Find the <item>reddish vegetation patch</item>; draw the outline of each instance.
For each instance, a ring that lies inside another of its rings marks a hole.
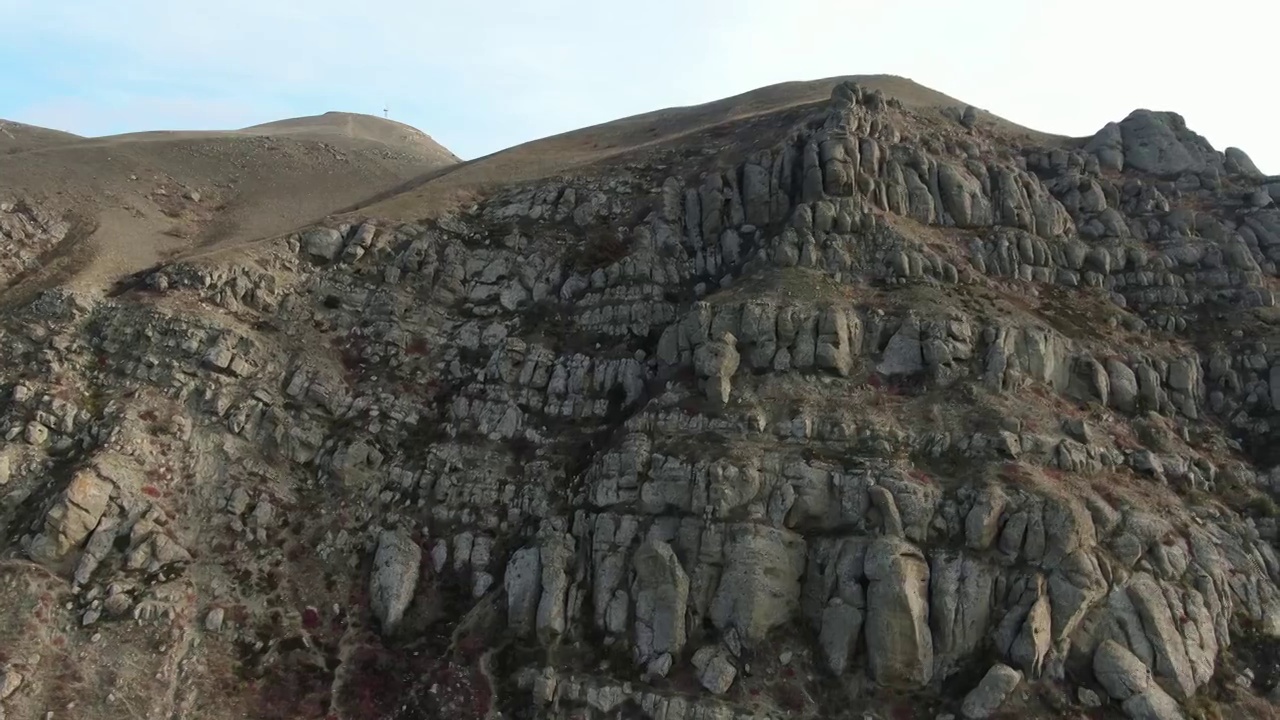
[[[248,623],[250,616],[248,608],[243,605],[236,605],[225,609],[225,615],[234,623],[242,626]]]
[[[701,683],[693,671],[692,666],[678,667],[671,672],[669,679],[674,689],[681,694],[690,695],[696,695],[702,692]]]
[[[352,586],[348,596],[348,605],[354,608],[361,609],[365,609],[369,607],[369,593],[367,587],[362,583],[355,583]]]
[[[299,664],[285,667],[269,674],[257,684],[258,711],[255,716],[264,720],[296,720],[304,718],[323,718],[327,713],[330,702],[329,691],[332,681],[330,674],[320,667]]]
[[[1064,482],[1069,479],[1064,471],[1059,468],[1053,467],[1046,467],[1042,469],[1044,475],[1051,479]]]
[[[430,678],[432,682],[430,695],[440,716],[453,718],[459,720],[482,720],[487,717],[491,708],[491,689],[486,679],[478,668],[463,666],[450,662],[440,664]]]
[[[774,690],[774,699],[778,706],[790,712],[803,712],[808,704],[808,699],[802,688],[793,683],[784,683],[777,686]]]
[[[377,648],[365,647],[356,651],[350,661],[351,669],[348,681],[343,684],[338,700],[346,715],[352,717],[371,718],[384,717],[399,705],[407,689],[402,677],[405,668],[398,667],[389,654]]]
[[[147,485],[142,487],[142,493],[150,497],[155,498],[159,498],[161,495],[161,491],[153,485]]]
[[[457,646],[458,652],[466,662],[473,663],[478,662],[485,650],[483,638],[475,634],[468,634],[459,639]]]
[[[406,353],[412,356],[422,356],[427,354],[429,349],[425,338],[416,338],[406,346]]]
[[[1030,480],[1029,472],[1020,463],[1012,462],[1006,462],[1001,468],[1000,475],[1002,479],[1012,482],[1026,482]]]
[[[302,617],[302,623],[305,628],[309,630],[314,630],[320,626],[321,620],[319,612],[316,608],[308,606],[303,610]]]
[[[890,711],[890,716],[892,720],[913,720],[916,716],[915,709],[910,705],[903,704],[894,706]]]

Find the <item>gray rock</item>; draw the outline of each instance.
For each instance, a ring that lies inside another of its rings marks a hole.
[[[23,683],[23,676],[17,671],[11,668],[0,670],[0,701],[9,698]]]
[[[223,626],[225,612],[223,608],[213,608],[207,613],[204,624],[205,631],[216,633],[220,632]]]
[[[731,333],[725,332],[717,339],[704,343],[697,348],[694,355],[694,367],[703,384],[708,399],[717,406],[722,406],[728,402],[730,396],[732,379],[740,364],[740,356],[736,348],[736,339]]]
[[[674,660],[671,654],[665,653],[650,661],[646,667],[646,673],[659,677],[666,677],[672,668]]]
[[[991,623],[992,609],[997,604],[994,596],[997,571],[987,563],[968,554],[955,554],[940,551],[933,554],[931,565],[929,618],[933,633],[936,675],[944,676],[967,660],[983,643]]]
[[[1113,640],[1106,640],[1096,649],[1093,660],[1094,675],[1113,698],[1122,702],[1122,709],[1131,720],[1183,720],[1184,716],[1175,700],[1159,685],[1153,680],[1150,670],[1132,653]]]
[[[1095,677],[1113,699],[1123,701],[1145,692],[1154,684],[1152,678],[1150,669],[1134,655],[1114,640],[1105,640],[1095,651],[1092,664]]]
[[[1175,696],[1185,699],[1194,695],[1197,687],[1184,642],[1159,583],[1147,573],[1138,573],[1130,581],[1127,592],[1142,621],[1143,628],[1155,654],[1155,674],[1166,681]]]
[[[925,369],[923,351],[920,339],[920,324],[914,317],[908,317],[890,340],[884,351],[882,359],[876,370],[883,375],[911,375],[921,372]]]
[[[1085,445],[1091,445],[1093,441],[1092,429],[1086,420],[1082,418],[1069,418],[1063,422],[1063,428],[1067,435],[1073,439]]]
[[[1225,169],[1228,173],[1246,176],[1252,178],[1263,178],[1263,174],[1249,156],[1241,149],[1234,147],[1227,147],[1224,152],[1226,161]]]
[[[868,489],[868,497],[872,506],[881,514],[881,528],[884,535],[896,537],[904,537],[905,533],[902,518],[893,494],[886,487],[876,485]]]
[[[999,521],[1007,502],[1004,492],[996,485],[987,485],[980,491],[978,497],[966,518],[965,525],[966,545],[972,550],[984,550],[991,547],[1000,529]]]
[[[722,694],[728,691],[736,677],[737,669],[722,648],[711,646],[706,646],[697,650],[692,659],[692,663],[699,674],[699,679],[704,688],[714,694]]]
[[[962,703],[961,712],[963,717],[969,720],[985,720],[997,712],[1008,696],[1024,678],[1022,673],[1006,665],[998,663],[992,666],[976,687],[967,694]]]
[[[541,594],[541,567],[540,552],[537,547],[519,549],[513,553],[508,563],[504,579],[508,608],[508,625],[518,634],[527,634],[534,629],[538,604]]]
[[[1033,604],[1010,648],[1009,659],[1034,678],[1039,678],[1042,672],[1044,660],[1051,646],[1052,610],[1048,595],[1040,595]]]
[[[419,575],[422,552],[407,531],[398,529],[385,531],[380,536],[370,582],[371,608],[379,621],[384,635],[393,634],[413,599]]]
[[[571,537],[562,533],[552,533],[544,537],[540,546],[541,594],[538,605],[536,617],[536,629],[539,637],[546,641],[563,634],[566,628],[567,601],[570,582],[567,567],[573,556],[573,541]]]
[[[48,511],[44,523],[44,531],[34,542],[30,551],[33,558],[46,561],[62,557],[85,541],[98,524],[108,506],[112,489],[111,483],[103,479],[92,469],[77,471],[56,504]]]
[[[840,597],[832,599],[822,613],[819,643],[830,670],[837,676],[843,675],[856,649],[864,618],[864,609],[854,605],[846,604]]]
[[[871,678],[884,686],[921,686],[931,681],[933,669],[933,650],[932,635],[928,624],[929,608],[928,597],[930,570],[921,551],[903,539],[892,537],[881,537],[874,541],[867,550],[865,572],[870,582],[867,594],[867,613],[865,630]]]
[[[38,422],[30,422],[25,426],[24,438],[27,443],[31,445],[38,446],[44,445],[48,440],[49,434],[49,428]]]
[[[656,655],[677,654],[682,650],[686,637],[685,623],[689,581],[672,548],[667,543],[651,541],[642,545],[637,551],[633,560],[636,573],[635,599],[636,611],[636,646],[643,662]]]
[[[1108,123],[1085,146],[1086,151],[1094,154],[1098,158],[1100,169],[1118,172],[1124,169],[1123,135],[1118,123]]]
[[[801,537],[789,531],[761,525],[743,524],[733,526],[725,550],[725,567],[710,608],[710,616],[714,624],[723,631],[733,628],[748,642],[761,640],[774,628],[788,621],[798,608],[800,592],[800,578],[804,571],[806,558],[805,542]]]
[[[1094,690],[1084,687],[1080,687],[1077,692],[1077,698],[1081,705],[1088,709],[1095,709],[1102,706],[1103,702],[1102,698]]]
[[[535,702],[541,705],[549,705],[555,698],[556,690],[560,679],[553,668],[547,667],[535,675],[532,680],[532,694]]]
[[[1275,365],[1270,368],[1268,381],[1269,385],[1270,398],[1273,410],[1280,411],[1280,365]]]
[[[82,586],[87,585],[97,567],[114,549],[114,545],[120,526],[119,519],[105,516],[98,523],[85,545],[76,568],[74,576],[76,583]]]
[[[1132,369],[1126,364],[1116,359],[1108,359],[1106,365],[1110,389],[1109,401],[1111,405],[1125,412],[1133,412],[1136,408],[1139,389],[1137,378]]]
[[[342,250],[344,242],[342,236],[337,230],[329,228],[315,228],[304,233],[301,240],[301,246],[309,256],[318,260],[330,261],[336,258]]]
[[[1206,140],[1188,130],[1182,117],[1171,112],[1153,112],[1145,109],[1135,111],[1120,123],[1126,167],[1165,177],[1169,177],[1187,173],[1202,173],[1214,166],[1210,159],[1216,159],[1216,154]]]
[[[978,227],[991,225],[993,220],[991,204],[980,182],[964,169],[948,163],[940,163],[938,167],[938,186],[943,206],[956,227]]]
[[[1186,717],[1175,700],[1158,686],[1153,686],[1147,692],[1133,697],[1122,704],[1122,709],[1131,720],[1185,720]]]

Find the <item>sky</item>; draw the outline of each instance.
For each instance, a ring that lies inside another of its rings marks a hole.
[[[154,129],[226,129],[333,110],[383,114],[421,129],[463,158],[475,158],[525,141],[663,107],[702,103],[779,82],[855,74],[901,75],[1023,125],[1051,133],[1084,136],[1140,107],[1176,111],[1219,149],[1234,145],[1248,152],[1264,172],[1280,173],[1280,134],[1272,131],[1280,97],[1271,87],[1270,35],[1280,19],[1280,6],[1268,0],[1163,0],[879,0],[648,0],[639,3],[616,0],[209,0],[0,0],[0,17],[9,31],[0,47],[0,118],[93,136]]]

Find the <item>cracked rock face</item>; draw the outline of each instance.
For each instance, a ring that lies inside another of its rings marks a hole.
[[[0,338],[9,353],[0,371],[0,706],[8,717],[40,717],[74,703],[84,717],[263,718],[656,718],[838,717],[852,707],[886,717],[1034,717],[1095,712],[1104,701],[1131,718],[1177,718],[1211,705],[1222,717],[1250,717],[1280,681],[1265,659],[1280,651],[1280,451],[1280,336],[1273,329],[1280,223],[1274,188],[1241,150],[1216,151],[1173,113],[1138,111],[1082,142],[1021,134],[976,108],[918,108],[852,81],[752,117],[706,122],[680,109],[640,143],[574,168],[514,174],[464,192],[432,183],[388,204],[225,254],[174,259],[99,297],[56,287],[11,295]],[[0,234],[15,244],[0,270],[62,243],[67,221],[33,203],[0,203]]]

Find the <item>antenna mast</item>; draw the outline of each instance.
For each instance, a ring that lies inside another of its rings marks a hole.
[[[384,103],[384,119],[389,119],[389,109],[388,104]]]

